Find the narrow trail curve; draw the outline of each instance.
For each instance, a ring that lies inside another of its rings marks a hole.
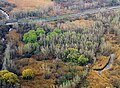
[[[109,61],[103,69],[98,70],[99,75],[103,70],[108,69],[112,68],[111,67],[111,65],[113,61],[115,58],[115,54],[111,54],[110,57]]]
[[[90,83],[90,88],[103,88],[104,85],[104,88],[108,88],[106,87],[111,88],[113,88],[112,84],[110,84],[110,80],[106,75],[104,72],[105,70],[105,72],[109,70],[107,69],[110,69],[112,66],[114,60],[116,56],[116,54],[112,54],[111,53],[110,58],[108,62],[104,68],[98,71],[98,70],[91,69],[90,73],[89,71],[89,77],[88,75],[87,79]],[[95,85],[96,84],[98,85]]]
[[[62,20],[67,18],[71,19],[70,18],[83,16],[88,14],[92,14],[99,13],[100,11],[100,13],[109,11],[116,10],[120,8],[120,5],[116,6],[104,7],[100,8],[90,9],[83,11],[75,13],[60,15],[47,17],[43,18],[38,18],[40,17],[36,18],[32,18],[24,19],[26,18],[18,19],[10,19],[9,15],[2,10],[0,10],[0,12],[1,12],[7,17],[5,18],[9,20],[4,21],[6,22],[1,21],[0,24],[4,24],[17,22],[22,23],[24,22],[25,23],[36,21],[50,22],[51,21]]]

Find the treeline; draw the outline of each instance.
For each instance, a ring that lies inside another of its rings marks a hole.
[[[110,6],[119,5],[120,3],[120,1],[118,0],[96,0],[98,1],[94,0],[54,0],[62,6],[70,10],[81,10],[94,8],[98,8],[106,6]]]
[[[56,0],[52,6],[47,6],[42,8],[41,6],[41,8],[37,8],[33,10],[27,10],[11,12],[10,15],[11,18],[15,19],[19,20],[18,19],[26,18],[30,19],[29,18],[33,19],[31,18],[38,17],[35,19],[39,18],[43,18],[51,16],[62,15],[68,13],[72,13],[78,11],[82,11],[87,9],[102,8],[100,7],[112,6],[119,5],[120,3],[120,1],[118,0],[105,0],[107,1],[99,0],[98,1],[94,0],[90,1],[92,0],[68,0],[70,1],[64,0]]]
[[[53,4],[53,6],[47,6],[42,8],[41,6],[41,8],[37,8],[33,10],[29,10],[17,11],[11,13],[10,16],[15,19],[29,18],[36,17],[43,18],[41,17],[45,18],[45,17],[57,15],[60,10],[60,6],[58,5]]]

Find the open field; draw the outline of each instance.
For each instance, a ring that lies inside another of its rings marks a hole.
[[[50,5],[54,5],[52,4],[54,3],[49,0],[8,0],[8,2],[13,3],[17,6],[13,11],[20,10],[26,10],[33,9],[39,7],[45,7]],[[24,2],[24,3],[23,4],[23,2]]]

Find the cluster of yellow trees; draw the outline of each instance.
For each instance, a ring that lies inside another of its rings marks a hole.
[[[0,80],[1,84],[3,81],[10,84],[15,84],[13,83],[19,82],[18,76],[17,75],[13,73],[8,71],[9,70],[1,70],[0,73]],[[30,69],[26,69],[24,70],[23,70],[22,74],[22,78],[26,80],[29,80],[33,78],[34,76],[34,74],[32,70]]]
[[[25,69],[27,70],[23,70],[22,74],[22,78],[28,80],[33,79],[34,75],[33,71],[30,69]]]
[[[4,81],[8,83],[14,83],[18,81],[18,76],[17,75],[13,73],[8,71],[9,70],[1,70],[0,73],[0,80],[1,82]]]

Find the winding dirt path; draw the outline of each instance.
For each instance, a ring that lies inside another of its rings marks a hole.
[[[99,75],[98,71],[93,70],[93,69],[89,72],[89,76],[87,77],[87,81],[88,79],[90,83],[90,87],[88,88],[104,88],[108,87],[109,88],[113,88],[113,85],[111,84],[112,80],[117,79],[119,80],[120,79],[120,75],[116,75],[118,74],[120,70],[119,71],[120,67],[119,64],[118,66],[116,62],[120,60],[120,48],[119,44],[112,43],[112,42],[116,42],[117,40],[117,36],[114,35],[114,34],[110,34],[108,35],[104,35],[108,38],[106,39],[110,39],[108,41],[110,42],[112,46],[112,50],[114,50],[114,54],[111,54],[111,60],[110,60],[108,65],[102,70],[101,71]]]

